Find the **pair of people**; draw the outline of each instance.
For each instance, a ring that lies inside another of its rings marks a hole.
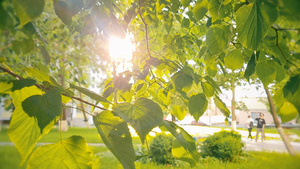
[[[255,141],[257,142],[258,136],[260,132],[261,134],[261,138],[263,143],[264,135],[264,128],[266,124],[264,117],[264,114],[260,113],[259,116],[259,118],[254,119],[257,120],[257,130],[256,137]],[[251,133],[253,126],[253,120],[249,114],[247,121],[246,122],[249,134],[248,133],[248,138],[251,138],[252,141],[252,137]]]

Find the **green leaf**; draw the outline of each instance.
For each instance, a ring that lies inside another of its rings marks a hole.
[[[223,0],[210,0],[209,4],[208,5],[208,9],[212,17],[212,22],[214,22],[219,19],[222,19],[230,15],[231,9],[231,4],[225,4],[224,5]]]
[[[189,5],[191,2],[191,0],[180,0],[183,6],[185,7],[189,6]]]
[[[22,107],[22,103],[23,101],[31,96],[36,95],[41,95],[42,91],[35,86],[30,86],[32,87],[27,87],[23,88],[20,90],[14,90],[16,91],[10,93],[15,109],[13,112],[8,131],[8,136],[20,153],[22,158],[21,165],[25,162],[35,146],[36,142],[40,139],[42,135],[47,134],[52,128],[56,122],[57,119],[51,122],[48,126],[44,128],[43,133],[41,133],[41,131],[39,127],[35,118],[31,117],[29,117],[27,113],[25,113]]]
[[[253,53],[247,65],[247,67],[244,74],[244,76],[249,82],[249,77],[253,74],[255,73],[255,69],[256,65],[255,60],[255,54]]]
[[[183,120],[186,115],[186,112],[181,104],[180,106],[178,105],[173,105],[172,108],[172,114],[179,120]]]
[[[199,155],[196,148],[195,142],[192,136],[188,134],[185,130],[174,123],[173,122],[164,120],[161,127],[160,127],[162,130],[164,126],[180,143],[184,148],[192,157],[195,161],[198,161],[200,156]]]
[[[209,50],[211,54],[216,54],[220,53],[226,48],[227,48],[231,40],[231,32],[228,26],[227,26],[216,24],[217,25],[212,25],[209,29],[206,35],[206,41],[208,49]]]
[[[212,97],[214,94],[214,89],[211,84],[204,82],[202,82],[201,85],[204,92],[207,97]]]
[[[13,86],[13,83],[4,82],[0,82],[0,93],[6,93],[6,94],[10,93],[11,90]]]
[[[161,108],[158,104],[151,100],[144,98],[138,98],[134,104],[127,103],[123,103],[115,105],[113,108],[113,112],[120,116],[120,117],[133,126],[141,139],[141,140],[143,144],[147,134],[155,127],[161,124],[161,122],[163,118],[163,113]]]
[[[285,77],[286,73],[286,70],[280,65],[276,61],[270,60],[269,59],[268,64],[273,66],[276,72],[276,77],[275,79],[277,83],[278,81],[278,83],[282,81]]]
[[[28,117],[34,117],[37,121],[39,128],[40,126],[41,133],[43,133],[43,129],[49,124],[53,121],[55,121],[61,114],[62,108],[62,104],[61,95],[59,90],[55,88],[51,88],[51,89],[47,91],[44,95],[37,95],[31,96],[24,100],[22,103],[23,110],[30,116]]]
[[[285,99],[283,93],[283,88],[282,88],[278,90],[274,93],[273,98],[275,105],[280,108],[286,100]]]
[[[193,83],[193,78],[189,75],[186,74],[182,71],[180,71],[178,72],[172,76],[172,80],[174,83],[175,87],[177,91],[182,91],[182,90],[184,91],[190,89]]]
[[[256,66],[255,70],[257,75],[262,82],[265,87],[266,87],[275,80],[276,76],[276,73],[274,68],[270,65],[269,65],[267,61],[261,61],[263,62],[259,62]]]
[[[190,21],[188,18],[183,18],[181,25],[182,28],[186,28],[189,29]]]
[[[225,64],[226,67],[233,70],[233,71],[243,66],[244,60],[244,58],[240,50],[236,49],[234,50],[233,50],[225,56],[224,60]]]
[[[196,165],[196,161],[192,158],[191,154],[187,152],[184,148],[177,139],[173,140],[172,145],[172,156],[176,159],[188,162],[191,166],[192,167],[194,167]]]
[[[288,102],[284,102],[282,106],[280,108],[278,112],[279,116],[281,117],[282,123],[284,123],[294,119],[298,116],[298,112],[297,110],[292,103]]]
[[[14,26],[13,18],[11,16],[3,7],[1,4],[1,1],[0,3],[0,19],[1,17],[0,24],[0,29],[12,29]]]
[[[27,87],[32,86],[36,84],[36,81],[32,79],[22,79],[20,80],[15,80],[11,82],[13,82],[13,86],[11,90],[12,90],[13,93],[15,90],[19,90],[25,87]]]
[[[77,90],[93,99],[98,102],[106,102],[110,103],[107,99],[102,96],[99,95],[94,92],[82,87],[76,86],[72,84],[70,84],[70,87]]]
[[[21,41],[16,40],[12,42],[12,47],[13,51],[14,51],[18,54],[20,54],[22,52],[23,54],[27,54],[28,53],[34,49],[34,41],[31,39],[24,39]]]
[[[214,101],[215,104],[220,111],[227,117],[229,117],[230,113],[230,112],[224,102],[217,96],[215,96]]]
[[[67,139],[62,141],[55,144],[50,144],[39,147],[37,149],[31,156],[27,165],[27,169],[51,169],[55,168],[66,169],[72,168],[85,169],[91,169],[93,165],[93,156],[92,152],[89,148],[86,141],[83,137],[79,136],[72,136]]]
[[[21,27],[37,17],[43,12],[45,4],[45,1],[43,0],[37,0],[39,1],[33,0],[13,0],[13,3],[14,9],[20,21],[20,25]]]
[[[214,80],[209,76],[206,76],[204,77],[205,79],[215,90],[216,91],[220,93],[221,93],[221,89],[220,88]]]
[[[289,81],[286,83],[283,89],[283,94],[286,100],[293,104],[298,111],[299,115],[300,115],[300,83],[300,75],[298,75],[290,77]]]
[[[51,82],[50,77],[48,74],[40,70],[33,68],[27,68],[23,69],[27,74],[30,77],[34,77],[39,81],[46,81]]]
[[[202,1],[197,1],[196,5],[193,10],[194,18],[195,16],[196,20],[201,20],[206,14],[208,10],[207,7],[208,3],[207,0],[200,0]]]
[[[189,111],[192,116],[193,116],[196,121],[200,120],[199,119],[203,114],[207,108],[208,104],[208,102],[205,95],[203,93],[199,93],[201,94],[193,95],[189,100]]]
[[[44,60],[46,64],[49,64],[50,62],[50,56],[48,52],[44,46],[40,46],[40,50]]]
[[[93,120],[100,135],[104,143],[117,158],[121,163],[125,169],[134,169],[135,154],[132,143],[132,139],[126,122],[123,121],[120,117],[116,116],[115,116],[109,111],[104,111],[99,114],[98,115],[93,117]]]
[[[267,33],[268,27],[270,24],[268,19],[266,16],[265,11],[262,10],[260,2],[255,1],[254,3],[251,3],[247,5],[242,6],[236,13],[237,17],[236,21],[237,27],[238,38],[243,45],[244,46],[250,49],[256,50]]]
[[[64,24],[69,25],[72,23],[72,17],[78,13],[83,7],[83,1],[81,0],[69,0],[65,1],[59,0],[58,1],[54,1],[54,7],[56,15],[62,20]]]

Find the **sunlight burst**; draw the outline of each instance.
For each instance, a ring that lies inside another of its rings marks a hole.
[[[119,37],[114,37],[110,38],[109,43],[109,51],[110,57],[112,57],[115,61],[119,62],[126,61],[130,61],[132,57],[132,53],[133,47],[131,42],[129,36],[125,36],[127,37],[125,39],[117,38]]]

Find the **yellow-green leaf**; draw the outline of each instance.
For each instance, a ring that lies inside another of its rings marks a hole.
[[[229,27],[227,26],[216,24],[217,25],[212,25],[209,29],[206,35],[206,41],[208,49],[209,50],[211,54],[216,54],[220,53],[226,48],[227,48],[231,40],[231,32]]]
[[[158,104],[153,101],[149,99],[143,98],[138,98],[134,104],[126,103],[116,104],[113,108],[113,112],[120,116],[120,117],[133,126],[140,137],[143,143],[145,139],[147,134],[155,127],[161,124],[161,122],[163,118],[163,113],[161,108]]]
[[[15,109],[13,113],[8,131],[8,135],[11,141],[13,142],[20,153],[22,158],[21,164],[23,164],[27,159],[29,155],[33,149],[36,143],[41,137],[43,135],[49,132],[52,128],[56,122],[57,119],[53,121],[48,125],[44,128],[43,133],[40,132],[40,129],[36,120],[34,117],[28,117],[30,116],[26,113],[25,113],[22,107],[22,103],[23,101],[31,96],[36,95],[43,95],[42,91],[35,86],[30,86],[32,87],[27,87],[23,88],[20,90],[16,90],[10,94],[13,103],[15,107]]]
[[[284,102],[282,106],[280,108],[278,113],[281,118],[282,123],[283,123],[287,122],[296,118],[298,114],[298,112],[294,105],[292,103],[288,102]]]
[[[20,21],[20,26],[22,26],[26,24],[40,15],[43,11],[45,3],[44,0],[13,0],[13,5],[16,13]]]
[[[196,161],[193,158],[190,153],[188,153],[180,143],[178,140],[173,140],[172,145],[172,154],[174,158],[184,161],[188,162],[191,166],[192,167],[193,167],[196,165]]]
[[[193,12],[194,16],[196,19],[197,20],[201,20],[206,14],[208,10],[207,7],[208,3],[207,0],[202,0],[200,1],[198,0],[195,7],[194,6]]]
[[[247,5],[242,6],[236,13],[237,17],[236,21],[237,27],[238,38],[241,43],[246,47],[250,49],[256,50],[265,36],[267,32],[269,24],[269,20],[266,15],[264,10],[262,10],[260,2],[255,1],[254,3],[251,3]]]
[[[99,114],[98,115],[93,117],[94,122],[97,129],[104,143],[120,162],[123,166],[126,169],[133,169],[135,168],[134,163],[135,159],[135,155],[132,143],[132,139],[126,122],[119,117],[118,116],[114,116],[110,111],[104,111]]]
[[[190,114],[191,114],[197,122],[199,119],[203,114],[207,108],[208,104],[208,102],[205,95],[202,93],[198,93],[200,94],[194,95],[189,99],[189,104],[188,106]]]
[[[27,165],[27,169],[51,169],[55,168],[64,169],[91,169],[93,165],[93,156],[91,151],[88,146],[86,141],[83,137],[79,136],[72,136],[67,139],[62,141],[55,144],[51,144],[42,146],[37,149],[31,156]]]
[[[225,65],[228,68],[233,70],[233,71],[243,66],[244,60],[244,58],[240,50],[236,49],[232,51],[226,55],[224,59]]]

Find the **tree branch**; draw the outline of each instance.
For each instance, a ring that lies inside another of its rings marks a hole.
[[[298,66],[287,59],[282,50],[280,46],[279,45],[279,39],[278,30],[288,30],[286,29],[278,29],[272,26],[271,27],[274,31],[275,29],[276,36],[276,40],[275,44],[279,50],[281,54],[284,58],[286,61],[287,62],[292,65],[298,68]]]
[[[141,11],[140,7],[141,9],[141,0],[139,0],[139,6],[138,11],[141,19],[145,27],[146,44],[147,50],[148,53],[150,58],[152,58],[152,56],[150,52],[149,46],[148,31],[147,25],[142,15]]]
[[[104,108],[91,103],[82,99],[78,97],[72,96],[70,96],[66,94],[62,93],[62,95],[66,96],[79,101],[89,105],[92,106],[93,106],[99,109],[104,110],[108,110]],[[6,72],[15,77],[19,80],[23,79],[22,77],[5,68],[1,66],[0,65],[0,69],[4,71],[5,72]],[[41,88],[43,87],[37,84],[35,86],[39,88],[39,89],[43,89]]]

